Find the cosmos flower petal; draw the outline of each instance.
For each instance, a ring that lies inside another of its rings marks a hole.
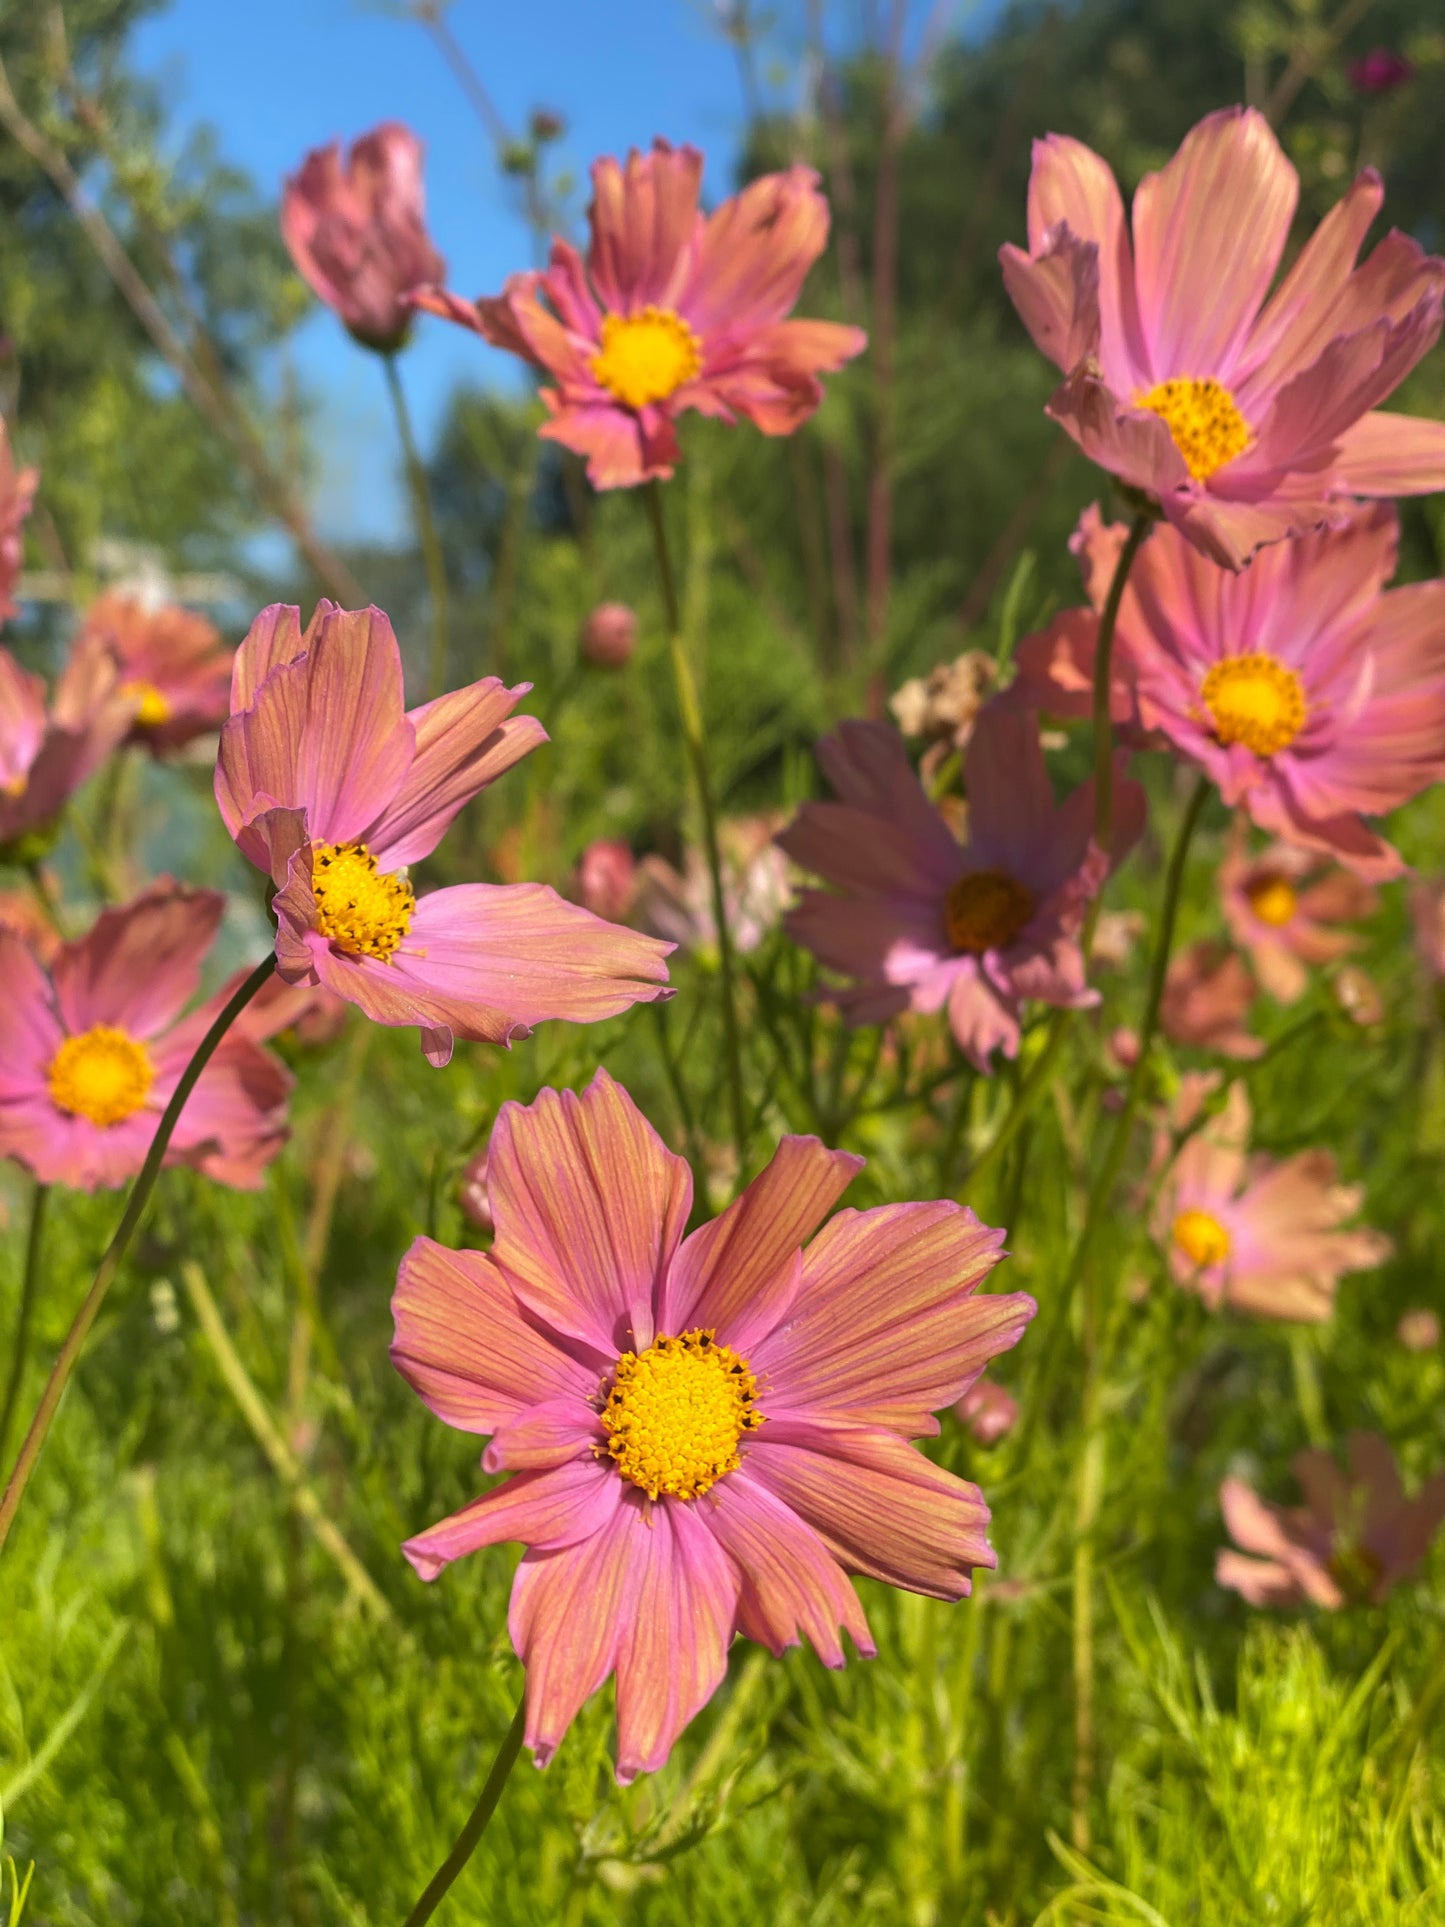
[[[659,138],[646,155],[633,150],[623,166],[610,156],[599,159],[592,167],[593,200],[588,213],[593,234],[587,264],[592,283],[606,308],[620,315],[631,315],[647,305],[674,307],[682,286],[698,226],[698,202],[703,166],[702,153],[688,145],[675,149]]]
[[[575,1394],[529,1405],[519,1416],[501,1425],[482,1454],[482,1469],[489,1474],[530,1470],[545,1470],[582,1457],[595,1458],[608,1441],[594,1405]],[[598,1381],[593,1379],[588,1395],[596,1401]]]
[[[1224,1589],[1236,1591],[1251,1605],[1267,1609],[1302,1604],[1307,1596],[1290,1568],[1281,1563],[1247,1557],[1226,1548],[1216,1553],[1215,1582]]]
[[[246,1034],[232,1033],[222,1040],[182,1110],[166,1156],[166,1165],[191,1164],[212,1180],[236,1189],[257,1190],[263,1183],[267,1168],[289,1137],[285,1111],[295,1080],[285,1066]],[[175,1027],[155,1054],[156,1079],[152,1095],[157,1106],[167,1102],[208,1026],[203,1010]]]
[[[1037,349],[1068,375],[1097,348],[1100,338],[1100,251],[1097,242],[1082,239],[1062,221],[1032,255],[1008,243],[999,251],[1004,285]]]
[[[1128,393],[1145,371],[1134,285],[1134,269],[1127,217],[1117,184],[1106,162],[1077,140],[1052,134],[1034,142],[1027,211],[1030,248],[1043,257],[1064,226],[1080,248],[1094,248],[1097,260],[1098,354],[1105,376],[1122,393]],[[1052,356],[1067,373],[1078,357],[1064,361]]]
[[[621,1484],[610,1464],[584,1455],[547,1470],[519,1472],[455,1514],[405,1542],[402,1551],[422,1579],[434,1580],[448,1563],[482,1547],[519,1539],[538,1549],[576,1546],[606,1535],[607,1528],[621,1502]]]
[[[53,1005],[49,984],[42,965],[27,944],[12,931],[0,925],[0,980],[5,986],[5,995],[0,998],[0,1088],[8,1102],[45,1093],[44,1066],[50,1062],[66,1034]]]
[[[463,805],[548,738],[541,724],[532,717],[510,717],[510,711],[531,687],[525,684],[510,689],[490,676],[408,713],[415,735],[415,756],[399,789],[363,837],[383,870],[397,870],[431,854]]]
[[[841,1566],[817,1532],[752,1475],[747,1463],[716,1487],[707,1525],[740,1572],[739,1629],[778,1656],[806,1636],[824,1664],[838,1669],[846,1661],[840,1634],[847,1632],[860,1656],[873,1657],[877,1653],[862,1604]]]
[[[138,1038],[147,1038],[173,1022],[198,989],[201,963],[214,942],[226,905],[221,893],[192,889],[161,879],[125,908],[104,910],[85,937],[62,947],[51,970],[61,1017],[71,1032],[82,1032],[98,1024],[115,1026]]]
[[[334,606],[324,603],[319,606],[312,624],[303,636],[298,607],[278,603],[266,607],[258,614],[237,650],[232,667],[230,712],[237,715],[250,707],[261,684],[272,670],[297,659],[308,646],[311,631],[322,609]]]
[[[1396,496],[1435,493],[1445,488],[1445,422],[1371,410],[1339,435],[1337,463],[1345,488],[1363,496]]]
[[[677,305],[697,332],[706,335],[752,332],[782,320],[797,302],[809,270],[828,244],[829,210],[813,169],[797,164],[787,170],[757,178],[727,200],[702,224],[693,250],[690,275]]]

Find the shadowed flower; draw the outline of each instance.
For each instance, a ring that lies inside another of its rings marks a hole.
[[[554,238],[548,270],[511,275],[500,296],[470,302],[435,288],[419,291],[416,304],[472,329],[547,374],[557,384],[540,391],[551,417],[540,433],[587,458],[592,486],[607,489],[670,476],[679,455],[674,419],[688,408],[730,422],[743,415],[766,434],[790,434],[814,413],[822,399],[821,373],[838,370],[867,345],[862,330],[824,321],[787,319],[827,241],[829,217],[814,171],[801,165],[759,178],[706,217],[698,206],[703,160],[699,151],[657,140],[649,154],[630,153],[625,167],[609,156],[595,162],[587,260],[566,241]]]
[[[1290,1509],[1265,1502],[1242,1480],[1230,1478],[1221,1487],[1220,1500],[1225,1526],[1240,1551],[1224,1548],[1216,1557],[1216,1580],[1258,1607],[1287,1607],[1311,1603],[1330,1611],[1352,1604],[1378,1604],[1419,1564],[1445,1517],[1445,1472],[1429,1478],[1414,1499],[1406,1499],[1391,1448],[1379,1434],[1356,1431],[1347,1438],[1349,1473],[1343,1473],[1332,1454],[1314,1447],[1297,1454],[1292,1468],[1307,1503]]]
[[[0,421],[0,623],[13,616],[17,609],[13,596],[23,563],[23,525],[31,510],[39,479],[39,471],[33,467],[16,469],[5,424]]]
[[[337,314],[357,341],[379,353],[393,353],[404,344],[414,316],[403,296],[420,284],[443,280],[447,266],[426,232],[422,173],[423,145],[407,126],[386,121],[354,142],[343,167],[339,141],[308,153],[299,171],[285,182],[281,212],[281,232],[296,267],[316,295]]]
[[[657,1768],[722,1679],[735,1632],[780,1653],[806,1636],[826,1665],[844,1664],[843,1632],[864,1656],[876,1651],[848,1572],[949,1601],[969,1593],[971,1567],[995,1565],[979,1489],[928,1461],[909,1441],[938,1433],[935,1411],[960,1399],[991,1358],[1016,1343],[1036,1307],[1027,1295],[974,1296],[999,1256],[1003,1236],[952,1202],[905,1203],[825,1218],[864,1161],[808,1138],[784,1138],[770,1164],[721,1216],[685,1238],[693,1181],[619,1087],[600,1070],[584,1095],[544,1091],[532,1106],[504,1105],[491,1135],[488,1184],[497,1237],[489,1255],[452,1251],[419,1237],[400,1267],[393,1360],[437,1415],[458,1429],[491,1435],[482,1467],[516,1475],[404,1547],[422,1578],[478,1547],[519,1539],[526,1547],[512,1590],[509,1630],[527,1670],[526,1743],[544,1766],[584,1701],[616,1673],[619,1781]]]
[[[129,740],[158,756],[219,728],[228,715],[233,651],[225,646],[216,627],[206,618],[174,604],[151,608],[139,599],[112,592],[102,595],[88,610],[76,648],[104,647],[114,659],[120,679],[120,693],[133,704],[133,719]]]
[[[202,963],[214,940],[226,903],[221,893],[189,889],[162,879],[125,907],[104,911],[84,938],[59,946],[47,971],[19,938],[0,928],[0,1129],[0,1153],[21,1161],[39,1181],[88,1190],[123,1185],[139,1172],[167,1101],[221,1005],[217,997],[183,1015],[196,990]],[[285,1111],[292,1080],[282,1064],[244,1032],[226,1034],[186,1102],[166,1155],[166,1165],[187,1164],[228,1185],[254,1189],[286,1137]]]
[[[852,1024],[884,1023],[905,1009],[946,1013],[958,1045],[977,1068],[987,1072],[994,1049],[1017,1055],[1021,1006],[1029,1000],[1070,1008],[1094,1005],[1077,939],[1087,907],[1111,867],[1091,843],[1095,809],[1092,778],[1057,807],[1032,718],[989,709],[978,721],[964,758],[969,840],[961,846],[917,780],[899,736],[882,723],[848,722],[818,745],[818,758],[839,800],[806,804],[778,841],[794,861],[834,888],[806,891],[785,926],[824,966],[854,979],[854,987],[828,991]],[[1142,832],[1145,804],[1140,787],[1116,776],[1114,864]]]
[[[261,1043],[289,1032],[305,1048],[320,1048],[336,1040],[345,1029],[350,1005],[320,984],[292,984],[273,974],[263,983],[234,1022],[233,1027]],[[241,971],[217,994],[222,1004],[238,989],[249,972]]]
[[[1007,1389],[987,1377],[981,1377],[954,1407],[955,1413],[978,1442],[986,1446],[994,1444],[1017,1424],[1020,1409],[1017,1401]]]
[[[116,668],[103,651],[89,650],[73,653],[48,702],[44,679],[24,670],[9,651],[0,647],[0,858],[25,861],[42,851],[52,837],[66,803],[114,749],[129,728],[134,706],[120,695]]]
[[[787,863],[774,841],[781,816],[760,815],[724,821],[719,827],[719,845],[728,928],[736,955],[751,954],[777,925],[793,896]],[[636,918],[647,928],[685,950],[716,953],[717,939],[710,874],[702,849],[693,846],[686,852],[684,873],[653,852],[637,866]]]
[[[624,666],[635,652],[638,634],[638,620],[635,612],[627,605],[615,601],[599,605],[590,612],[582,629],[579,648],[583,659],[594,667],[617,668]]]
[[[1361,1187],[1338,1184],[1335,1160],[1326,1150],[1307,1150],[1282,1161],[1247,1153],[1252,1113],[1242,1083],[1232,1085],[1224,1109],[1186,1142],[1162,1186],[1155,1222],[1155,1234],[1166,1248],[1175,1282],[1198,1292],[1212,1311],[1224,1307],[1280,1319],[1321,1323],[1332,1315],[1337,1281],[1345,1273],[1374,1268],[1387,1260],[1393,1247],[1387,1236],[1367,1228],[1345,1228],[1361,1204]]]
[[[273,879],[278,971],[290,984],[321,984],[385,1025],[418,1025],[429,1061],[445,1065],[457,1037],[505,1044],[548,1017],[593,1022],[665,993],[667,946],[598,919],[541,884],[461,885],[416,898],[405,869],[431,853],[462,806],[546,738],[536,719],[509,715],[529,685],[508,689],[492,677],[406,712],[400,651],[387,617],[378,610],[348,613],[323,600],[303,635],[296,608],[276,604],[261,613],[236,654],[230,719],[222,730],[214,787],[222,817],[243,854]]]
[[[1271,295],[1298,201],[1299,178],[1262,114],[1231,107],[1198,123],[1164,169],[1143,179],[1133,200],[1132,229],[1107,163],[1076,140],[1054,135],[1035,143],[1028,201],[1029,250],[1005,245],[1001,257],[1006,287],[1036,344],[1066,375],[1047,408],[1092,460],[1153,501],[1190,541],[1227,568],[1240,568],[1258,547],[1338,519],[1349,497],[1428,493],[1445,486],[1445,423],[1374,412],[1437,340],[1445,297],[1445,264],[1396,230],[1358,267],[1355,259],[1384,198],[1380,177],[1367,169],[1320,225]]]
[[[1346,76],[1352,88],[1363,96],[1389,93],[1408,83],[1414,76],[1415,70],[1411,61],[1392,48],[1376,47],[1364,56],[1349,61],[1346,66]]]
[[[1323,865],[1317,855],[1280,841],[1252,857],[1242,835],[1236,835],[1219,869],[1219,886],[1225,919],[1235,943],[1247,950],[1261,985],[1279,1002],[1287,1004],[1297,1001],[1309,984],[1309,967],[1336,961],[1357,946],[1358,938],[1337,926],[1372,916],[1378,901],[1375,889],[1347,871]]]

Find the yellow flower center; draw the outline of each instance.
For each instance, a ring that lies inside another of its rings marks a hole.
[[[649,306],[630,318],[608,313],[602,320],[601,350],[590,363],[593,375],[622,405],[636,410],[665,399],[702,371],[701,344],[685,320],[671,311]]]
[[[1298,900],[1296,890],[1286,878],[1266,873],[1247,885],[1246,894],[1252,911],[1259,920],[1273,927],[1281,927],[1288,924],[1296,914]]]
[[[24,795],[29,785],[29,773],[24,771],[0,782],[0,794],[11,799],[17,799]]]
[[[600,1418],[609,1436],[607,1451],[624,1477],[656,1499],[663,1493],[688,1501],[708,1491],[723,1475],[739,1466],[738,1443],[744,1433],[766,1422],[755,1408],[756,1383],[747,1362],[727,1346],[715,1344],[713,1331],[694,1329],[677,1336],[659,1336],[644,1352],[621,1355]]]
[[[117,1028],[98,1024],[82,1034],[66,1038],[51,1061],[47,1073],[51,1096],[57,1107],[106,1128],[125,1120],[142,1106],[154,1082],[155,1071],[145,1045]]]
[[[346,952],[388,961],[406,935],[416,905],[411,884],[402,875],[378,871],[375,857],[363,842],[340,844],[317,843],[312,846],[312,879],[318,931]]]
[[[1253,437],[1229,390],[1214,378],[1186,378],[1164,380],[1146,393],[1135,394],[1135,405],[1162,417],[1194,480],[1202,482],[1246,450]]]
[[[172,706],[167,697],[153,684],[144,680],[134,680],[123,683],[120,694],[136,704],[135,722],[142,727],[156,727],[168,721],[172,714]]]
[[[950,943],[958,951],[976,955],[1008,944],[1023,928],[1034,914],[1034,898],[1027,888],[1003,871],[986,869],[963,876],[951,887],[945,905],[945,922]]]
[[[1230,1254],[1231,1240],[1228,1231],[1213,1214],[1191,1207],[1177,1215],[1172,1226],[1173,1239],[1194,1265],[1203,1267],[1223,1262]]]
[[[1254,652],[1225,658],[1208,669],[1201,685],[1201,695],[1210,713],[1217,738],[1223,746],[1239,742],[1263,758],[1288,748],[1305,724],[1306,706],[1303,684],[1294,671],[1267,654]]]

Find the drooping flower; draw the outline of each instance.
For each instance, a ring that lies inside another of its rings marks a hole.
[[[1373,1229],[1347,1226],[1362,1202],[1361,1187],[1339,1184],[1334,1158],[1324,1149],[1306,1150],[1282,1161],[1248,1152],[1251,1112],[1243,1084],[1232,1085],[1222,1113],[1205,1123],[1184,1145],[1161,1187],[1154,1227],[1177,1283],[1198,1292],[1212,1311],[1225,1307],[1268,1317],[1310,1322],[1326,1321],[1332,1314],[1336,1287],[1342,1274],[1378,1267],[1392,1252],[1391,1240]]]
[[[1347,871],[1323,864],[1316,855],[1295,845],[1278,841],[1257,855],[1251,855],[1243,837],[1236,834],[1219,869],[1219,886],[1224,916],[1234,942],[1248,952],[1260,983],[1279,1003],[1295,1003],[1309,985],[1309,967],[1334,962],[1357,946],[1358,939],[1340,926],[1367,918],[1378,905],[1375,889]]]
[[[946,1013],[958,1045],[978,1069],[987,1071],[993,1051],[1017,1055],[1021,1006],[1029,1000],[1075,1009],[1095,1004],[1077,940],[1089,900],[1143,830],[1144,792],[1120,773],[1115,780],[1115,833],[1111,864],[1091,844],[1095,809],[1092,779],[1056,806],[1033,719],[990,709],[979,719],[964,757],[969,839],[961,845],[918,782],[898,734],[883,724],[850,721],[820,743],[817,756],[839,800],[806,804],[778,841],[796,863],[834,887],[805,891],[785,926],[826,967],[855,981],[829,993],[852,1023],[884,1023],[905,1009]]]
[[[782,818],[768,813],[721,822],[718,836],[727,924],[734,952],[743,956],[757,949],[771,930],[777,926],[793,896],[787,862],[773,840]],[[688,952],[715,953],[718,940],[710,874],[703,850],[695,845],[687,848],[682,872],[655,852],[645,856],[637,866],[636,917],[643,926]]]
[[[583,626],[580,639],[580,652],[584,660],[596,668],[619,668],[625,666],[635,652],[638,636],[638,619],[634,610],[624,603],[610,602],[598,605],[590,612]]]
[[[818,1230],[863,1161],[810,1138],[785,1138],[768,1167],[720,1217],[684,1238],[693,1190],[687,1163],[669,1152],[623,1091],[600,1070],[584,1095],[544,1091],[532,1106],[504,1105],[491,1134],[487,1183],[497,1236],[490,1253],[453,1252],[420,1237],[402,1264],[395,1301],[395,1363],[438,1416],[457,1429],[491,1435],[482,1468],[515,1475],[404,1547],[422,1578],[480,1547],[518,1539],[526,1548],[512,1591],[510,1634],[528,1673],[526,1743],[545,1765],[583,1702],[616,1673],[619,1780],[656,1769],[722,1679],[735,1632],[780,1653],[806,1636],[826,1665],[842,1666],[844,1631],[864,1656],[876,1650],[848,1572],[951,1601],[970,1591],[970,1568],[996,1563],[984,1534],[989,1514],[978,1488],[935,1466],[909,1441],[938,1432],[934,1411],[959,1399],[992,1357],[1016,1343],[1036,1307],[1026,1295],[974,1296],[1004,1237],[952,1202],[906,1203],[840,1213]]]
[[[995,658],[983,650],[971,649],[947,663],[940,663],[924,677],[913,677],[902,684],[889,700],[889,707],[904,737],[922,738],[930,744],[944,742],[959,750],[965,747],[979,713],[992,693],[998,674]]]
[[[1349,498],[1427,493],[1445,487],[1445,424],[1376,411],[1439,336],[1445,294],[1445,263],[1396,230],[1360,266],[1355,259],[1384,198],[1380,177],[1366,169],[1315,232],[1270,297],[1298,203],[1298,176],[1260,112],[1232,107],[1201,120],[1163,171],[1145,178],[1134,197],[1131,230],[1117,184],[1104,160],[1077,141],[1054,135],[1035,143],[1028,207],[1029,251],[1006,245],[1000,254],[1006,286],[1035,343],[1066,375],[1048,409],[1091,459],[1152,500],[1190,541],[1227,568],[1241,568],[1258,547],[1336,521]]]
[[[26,860],[42,851],[52,837],[66,803],[114,749],[130,726],[134,705],[120,695],[116,668],[102,652],[89,650],[73,654],[48,701],[44,679],[24,670],[9,651],[0,647],[0,860]]]
[[[508,689],[491,677],[407,712],[404,707],[402,659],[390,622],[381,611],[346,612],[323,600],[303,635],[297,608],[275,604],[260,614],[236,654],[230,718],[222,729],[215,792],[223,819],[242,852],[275,883],[278,971],[290,983],[323,985],[382,1024],[420,1027],[428,1060],[445,1065],[456,1037],[505,1043],[549,1017],[592,1022],[666,993],[666,944],[604,922],[540,884],[453,886],[416,898],[405,868],[430,854],[464,804],[546,738],[536,719],[509,715],[529,685]]]
[[[23,526],[30,513],[39,481],[39,472],[35,467],[16,468],[5,424],[0,421],[0,623],[13,616],[18,608],[12,597],[23,565]]]
[[[405,343],[414,315],[404,296],[418,285],[443,280],[447,266],[426,232],[422,171],[424,146],[410,129],[398,122],[384,122],[354,142],[343,166],[339,141],[307,153],[299,172],[287,179],[282,197],[281,230],[294,264],[315,294],[337,314],[356,340],[379,353],[393,353]]]
[[[825,248],[830,217],[814,171],[801,165],[759,178],[706,217],[698,207],[703,161],[697,149],[656,140],[649,154],[630,153],[624,168],[609,156],[594,163],[591,240],[585,261],[569,243],[554,238],[549,269],[510,276],[500,296],[470,302],[436,288],[419,292],[416,303],[523,357],[557,384],[541,391],[551,418],[540,433],[587,458],[592,486],[607,489],[670,476],[679,454],[674,421],[687,408],[730,422],[742,415],[768,435],[791,434],[822,402],[821,374],[839,369],[867,345],[862,330],[824,321],[789,319],[808,271]]]
[[[47,969],[18,937],[0,927],[0,1152],[23,1163],[39,1181],[86,1189],[121,1186],[139,1172],[166,1104],[219,1008],[215,998],[185,1014],[224,913],[225,898],[218,892],[191,889],[162,879],[127,906],[104,911],[84,937],[59,947]],[[185,1104],[165,1158],[167,1164],[187,1164],[232,1187],[255,1188],[286,1137],[286,1106],[292,1080],[280,1062],[242,1031],[225,1035]]]
[[[1241,1479],[1227,1479],[1221,1487],[1220,1502],[1226,1528],[1240,1551],[1224,1548],[1216,1557],[1216,1580],[1258,1607],[1286,1607],[1311,1603],[1331,1611],[1353,1604],[1378,1604],[1419,1564],[1445,1517],[1445,1473],[1434,1474],[1413,1499],[1406,1499],[1392,1450],[1379,1434],[1356,1431],[1347,1438],[1349,1473],[1343,1472],[1332,1454],[1314,1447],[1297,1454],[1292,1468],[1307,1503],[1290,1509],[1265,1502]]]
[[[93,647],[108,650],[118,669],[121,695],[133,704],[133,720],[129,740],[159,756],[221,727],[229,712],[229,695],[234,652],[224,644],[217,628],[206,618],[174,604],[151,607],[138,598],[111,591],[98,598],[87,613],[76,647],[78,651]]]
[[[1172,529],[1158,527],[1142,546],[1123,598],[1114,645],[1111,712],[1126,728],[1157,733],[1206,772],[1229,804],[1241,806],[1257,825],[1276,836],[1331,856],[1376,882],[1401,873],[1403,861],[1364,819],[1387,813],[1445,775],[1445,580],[1384,589],[1397,564],[1398,518],[1389,504],[1353,510],[1339,528],[1266,549],[1240,576],[1219,569]],[[1093,508],[1081,521],[1078,545],[1093,609],[1071,610],[1019,647],[1020,679],[1009,694],[1016,703],[1064,716],[1084,714],[1102,601],[1123,530],[1105,526]]]

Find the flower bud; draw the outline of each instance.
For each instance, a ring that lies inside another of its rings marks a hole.
[[[583,905],[594,914],[610,922],[624,921],[633,907],[638,888],[637,867],[628,845],[616,840],[598,839],[587,847],[579,861],[577,876],[577,892]]]
[[[630,660],[636,647],[638,628],[637,616],[629,606],[616,602],[609,602],[597,606],[589,615],[582,629],[580,648],[583,659],[597,668],[620,668]]]

